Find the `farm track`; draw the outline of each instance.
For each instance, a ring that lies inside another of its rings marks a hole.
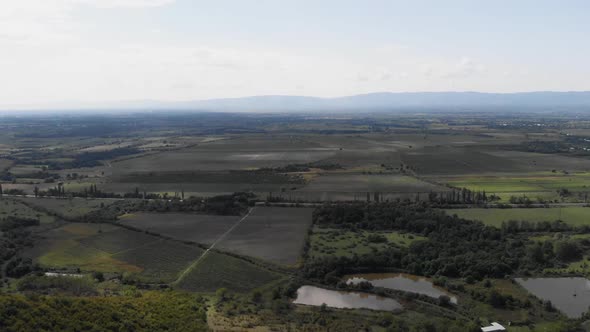
[[[180,283],[189,272],[196,267],[216,245],[218,243],[221,241],[229,234],[239,225],[248,218],[251,213],[255,210],[255,206],[249,210],[247,214],[245,215],[233,225],[224,233],[219,236],[200,256],[190,265],[183,271],[175,281],[170,284],[174,285]]]

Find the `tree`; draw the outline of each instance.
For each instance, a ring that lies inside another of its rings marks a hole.
[[[94,272],[93,275],[94,279],[95,279],[100,282],[104,281],[104,276],[102,272]]]
[[[439,305],[445,307],[449,306],[451,304],[451,300],[449,296],[445,295],[441,295],[440,297],[439,295],[438,301]]]
[[[216,295],[219,302],[222,302],[226,300],[227,298],[228,290],[225,288],[220,288],[216,291]]]
[[[579,259],[581,255],[581,251],[579,246],[577,242],[571,241],[562,241],[557,244],[556,249],[556,254],[559,259],[563,261],[571,261]]]
[[[39,189],[36,185],[34,188],[34,196],[37,197],[38,197],[39,193]]]

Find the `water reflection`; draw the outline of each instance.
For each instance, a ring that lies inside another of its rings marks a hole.
[[[426,278],[408,274],[396,273],[372,273],[368,274],[359,274],[344,276],[348,283],[356,284],[365,281],[371,282],[372,286],[405,291],[424,295],[435,298],[439,298],[442,294],[450,297],[452,303],[457,303],[457,298],[444,290],[433,285],[433,283]]]
[[[365,293],[339,291],[329,290],[313,286],[301,286],[297,292],[297,297],[294,303],[308,305],[319,306],[325,303],[327,306],[337,308],[364,308],[368,309],[389,311],[397,309],[402,309],[402,305],[393,299]]]
[[[551,301],[554,307],[562,312],[570,318],[579,318],[584,313],[588,311],[590,304],[590,281],[585,278],[570,278],[516,278],[517,282],[534,295],[542,300]]]

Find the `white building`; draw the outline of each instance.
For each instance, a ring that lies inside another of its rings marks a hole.
[[[483,327],[481,328],[482,332],[489,332],[502,331],[506,331],[506,329],[500,324],[496,322],[492,322],[490,326]]]

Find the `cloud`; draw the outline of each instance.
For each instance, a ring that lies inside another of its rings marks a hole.
[[[76,35],[76,27],[73,13],[76,8],[87,7],[104,9],[129,8],[151,8],[173,4],[176,0],[7,0],[0,5],[0,47],[2,43],[21,44],[41,44],[58,43],[71,40]]]
[[[451,66],[442,72],[441,76],[444,78],[465,78],[470,76],[475,75],[481,74],[485,72],[485,66],[476,62],[470,58],[464,56],[455,64]]]

